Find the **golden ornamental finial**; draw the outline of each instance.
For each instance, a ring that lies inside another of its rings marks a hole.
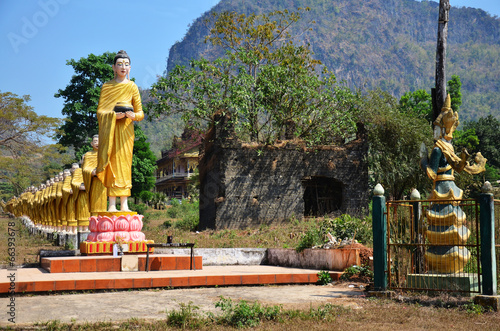
[[[447,94],[443,107],[443,109],[450,109],[451,107],[451,99],[450,94]]]

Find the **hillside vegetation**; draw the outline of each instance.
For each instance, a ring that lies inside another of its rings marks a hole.
[[[317,59],[334,71],[339,80],[344,80],[349,86],[367,89],[381,88],[398,98],[406,92],[421,89],[429,91],[434,85],[435,55],[437,33],[438,3],[430,1],[398,0],[263,0],[255,1],[221,0],[211,11],[234,11],[247,14],[268,12],[278,9],[294,10],[299,7],[312,8],[296,28],[297,43],[309,43]],[[448,80],[452,74],[459,75],[462,82],[463,104],[461,108],[461,120],[474,120],[491,114],[499,119],[500,92],[500,20],[479,9],[451,7],[449,24],[447,67]],[[221,55],[215,48],[204,42],[207,31],[204,21],[209,16],[208,12],[193,22],[183,40],[176,43],[170,50],[167,71],[171,70],[178,64],[188,66],[190,59],[202,57],[213,59]]]

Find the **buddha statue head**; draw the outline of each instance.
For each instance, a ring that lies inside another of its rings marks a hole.
[[[117,78],[121,81],[126,80],[124,79],[129,79],[130,66],[131,62],[130,58],[127,53],[123,50],[120,50],[116,55],[114,58],[114,62],[112,67],[114,72],[115,78],[116,80]]]
[[[98,150],[99,142],[99,136],[97,134],[92,137],[91,145],[94,151]]]

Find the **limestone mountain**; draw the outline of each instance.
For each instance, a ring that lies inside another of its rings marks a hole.
[[[257,0],[253,1],[233,0],[221,0],[211,11],[234,11],[247,14],[268,12],[274,10],[293,10],[299,7],[310,7],[310,11],[304,14],[300,24],[294,28],[298,43],[309,43],[317,59],[336,73],[337,78],[350,86],[371,89],[380,88],[399,98],[405,92],[423,89],[429,91],[434,85],[435,58],[438,18],[438,3],[431,1],[397,0]],[[453,74],[461,76],[463,104],[460,110],[462,120],[473,120],[490,115],[500,118],[500,23],[500,19],[479,9],[452,7],[450,13],[447,56],[447,81]],[[177,65],[188,65],[190,59],[202,57],[213,59],[221,55],[215,47],[203,42],[208,30],[203,22],[211,12],[207,12],[192,23],[183,39],[172,46],[168,59],[167,72]],[[312,31],[302,32],[311,26]]]

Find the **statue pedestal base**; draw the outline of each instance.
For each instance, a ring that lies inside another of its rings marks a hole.
[[[85,241],[80,243],[80,253],[85,255],[96,254],[113,254],[113,245],[117,242],[91,242]],[[152,240],[146,240],[144,241],[124,242],[123,244],[128,245],[128,254],[133,253],[147,253],[147,245],[155,242]],[[150,248],[150,253],[154,252],[154,248]]]
[[[143,225],[142,221],[143,215],[140,215],[135,212],[119,212],[101,212],[96,216],[91,216],[89,222],[89,228],[90,232],[85,241],[81,242],[79,247],[82,254],[113,254],[113,245],[116,244],[128,245],[128,250],[123,250],[127,253],[147,253],[147,243],[155,243],[151,240],[146,240],[144,233],[141,232]],[[153,252],[152,247],[149,252]]]
[[[468,273],[461,273],[459,274],[408,274],[406,278],[407,282],[407,287],[418,290],[448,290],[465,295],[475,295],[480,292],[478,274]]]

